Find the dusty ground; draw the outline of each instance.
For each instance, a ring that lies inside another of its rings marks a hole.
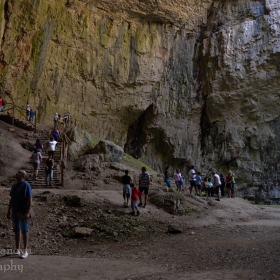
[[[278,207],[255,205],[240,198],[229,199],[224,197],[219,203],[213,198],[195,198],[184,192],[190,211],[186,216],[173,216],[150,204],[141,213],[139,217],[129,216],[130,209],[122,207],[121,185],[117,179],[123,167],[113,164],[102,165],[102,173],[85,174],[68,169],[65,188],[41,189],[34,189],[34,209],[37,216],[31,221],[30,242],[30,255],[26,260],[5,256],[5,250],[12,248],[14,244],[10,221],[5,219],[10,189],[7,179],[20,167],[24,167],[30,154],[19,145],[26,133],[18,128],[15,132],[8,132],[9,126],[0,122],[0,150],[2,155],[0,165],[1,170],[0,185],[0,279],[19,279],[24,277],[28,279],[279,279],[280,275],[279,261],[280,241],[279,231],[280,225],[280,211]],[[74,227],[91,227],[94,233],[89,237],[73,238]],[[82,200],[82,207],[75,207],[67,204],[63,198],[68,195],[78,195]],[[166,233],[169,224],[179,224],[183,230],[182,234],[173,235]],[[164,186],[156,176],[152,186],[154,191]],[[137,175],[139,171],[130,168],[132,174]]]

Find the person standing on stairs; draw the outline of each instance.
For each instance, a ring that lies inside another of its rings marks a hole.
[[[58,142],[54,140],[54,136],[53,138],[52,136],[48,142],[48,153],[50,152],[52,154],[52,158],[54,158],[54,154],[56,146],[58,143]]]
[[[48,158],[45,163],[45,175],[46,183],[46,187],[50,186],[51,188],[52,184],[53,177],[54,161],[52,155],[52,154],[50,151],[48,154]]]
[[[56,113],[53,120],[54,122],[54,131],[57,127],[57,124],[59,117],[58,113]]]
[[[43,145],[39,139],[37,139],[35,144],[34,145],[37,150],[37,151],[41,153],[42,156],[43,154],[42,149],[43,151]]]
[[[26,109],[26,119],[29,120],[30,120],[30,113],[31,107],[29,103],[30,102],[27,102]]]
[[[35,147],[31,156],[31,160],[33,165],[34,171],[34,179],[37,180],[38,176],[38,171],[40,167],[40,165],[42,161],[42,156],[40,152],[39,152]]]
[[[30,114],[29,118],[30,122],[33,122],[34,121],[35,113],[31,107],[30,106],[30,111],[29,116]]]

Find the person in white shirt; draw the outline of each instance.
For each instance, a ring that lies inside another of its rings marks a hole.
[[[218,198],[215,200],[220,201],[221,191],[221,183],[220,176],[213,171],[212,173],[214,180],[214,186],[216,190],[217,196]]]
[[[195,176],[196,178],[196,172],[194,168],[194,166],[192,166],[190,171],[189,172],[190,191],[190,194],[192,194],[192,190],[194,187],[195,191],[195,195],[197,195],[196,179]]]
[[[52,136],[48,142],[48,153],[51,153],[52,154],[52,158],[54,158],[54,153],[56,146],[58,143],[58,142],[54,140],[54,136],[53,138]]]

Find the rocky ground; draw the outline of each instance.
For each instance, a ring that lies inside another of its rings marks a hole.
[[[34,279],[196,279],[279,279],[280,271],[278,263],[280,246],[279,240],[280,212],[279,207],[256,205],[241,198],[223,198],[220,203],[213,198],[197,198],[192,196],[185,190],[182,195],[186,214],[181,216],[170,214],[167,208],[163,209],[160,204],[149,203],[147,207],[142,209],[139,218],[129,215],[130,209],[123,207],[119,178],[123,173],[124,168],[128,168],[135,181],[139,170],[121,163],[102,163],[100,172],[85,173],[73,170],[70,162],[66,171],[65,188],[57,186],[49,189],[39,188],[33,190],[35,218],[30,221],[30,256],[25,260],[5,256],[5,250],[13,248],[14,243],[11,222],[5,219],[8,203],[11,178],[18,168],[24,167],[30,153],[19,144],[26,138],[26,132],[16,128],[14,132],[9,131],[10,126],[0,122],[1,149],[0,206],[0,254],[0,279],[9,279],[25,278]],[[164,197],[176,197],[176,192],[166,192],[160,176],[153,175],[152,195],[160,194]],[[175,234],[170,233],[171,225],[181,229],[183,233]],[[15,269],[11,269],[11,264],[16,265]]]

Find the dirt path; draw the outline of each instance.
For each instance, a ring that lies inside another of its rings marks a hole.
[[[155,280],[170,279],[235,279],[280,279],[279,257],[280,247],[280,208],[259,206],[239,198],[229,199],[224,197],[219,203],[213,198],[196,198],[184,193],[191,210],[186,216],[175,216],[165,212],[154,205],[148,204],[139,217],[129,216],[130,209],[122,207],[122,187],[120,183],[111,179],[122,172],[109,168],[103,168],[101,176],[94,174],[81,174],[70,169],[66,177],[66,189],[33,189],[36,218],[31,221],[30,240],[31,255],[25,260],[13,257],[4,256],[6,248],[13,248],[14,240],[10,222],[5,219],[11,182],[7,178],[26,164],[31,154],[19,144],[25,139],[25,131],[18,129],[13,132],[8,132],[9,126],[0,122],[0,150],[2,154],[0,181],[0,279],[97,279],[151,279]],[[89,226],[95,230],[93,236],[81,238],[72,238],[69,233],[74,227]],[[86,207],[68,207],[63,199],[64,195],[76,195],[86,202]],[[169,224],[179,225],[183,230],[182,234],[174,235],[166,234]],[[159,183],[153,183],[153,189],[165,187]],[[112,180],[110,184],[105,183],[105,178]]]
[[[276,207],[261,207],[250,203],[239,198],[231,199],[223,198],[220,203],[199,212],[195,212],[183,217],[173,216],[151,205],[142,211],[139,221],[159,221],[166,224],[173,223],[181,224],[184,233],[177,235],[155,235],[148,239],[139,238],[116,243],[112,242],[92,243],[81,240],[75,241],[72,246],[67,247],[66,255],[45,255],[31,254],[25,261],[14,257],[0,257],[0,279],[22,279],[23,276],[30,279],[168,279],[279,279],[280,271],[278,264],[280,248],[279,243],[280,209]],[[122,207],[122,199],[119,191],[103,191],[59,190],[53,189],[50,195],[69,194],[77,194],[87,201],[104,200],[109,201],[121,210],[130,211]],[[34,190],[34,195],[40,195],[44,190]],[[16,265],[16,269],[10,270],[11,264]],[[6,190],[1,196],[7,196]],[[203,206],[207,205],[205,200]],[[213,198],[212,203],[216,203]]]
[[[56,279],[97,279],[156,279],[187,279],[194,280],[199,279],[203,280],[210,279],[227,279],[231,280],[244,279],[249,279],[251,273],[250,271],[236,270],[235,271],[227,270],[215,271],[207,270],[207,272],[177,272],[165,265],[159,265],[155,263],[138,260],[131,260],[101,259],[86,259],[66,257],[56,256],[30,256],[29,258],[23,261],[18,259],[9,259],[9,261],[0,258],[0,265],[6,265],[6,269],[12,263],[17,270],[7,270],[5,273],[0,271],[1,279],[10,280],[26,278],[29,279],[39,279],[43,280]]]

